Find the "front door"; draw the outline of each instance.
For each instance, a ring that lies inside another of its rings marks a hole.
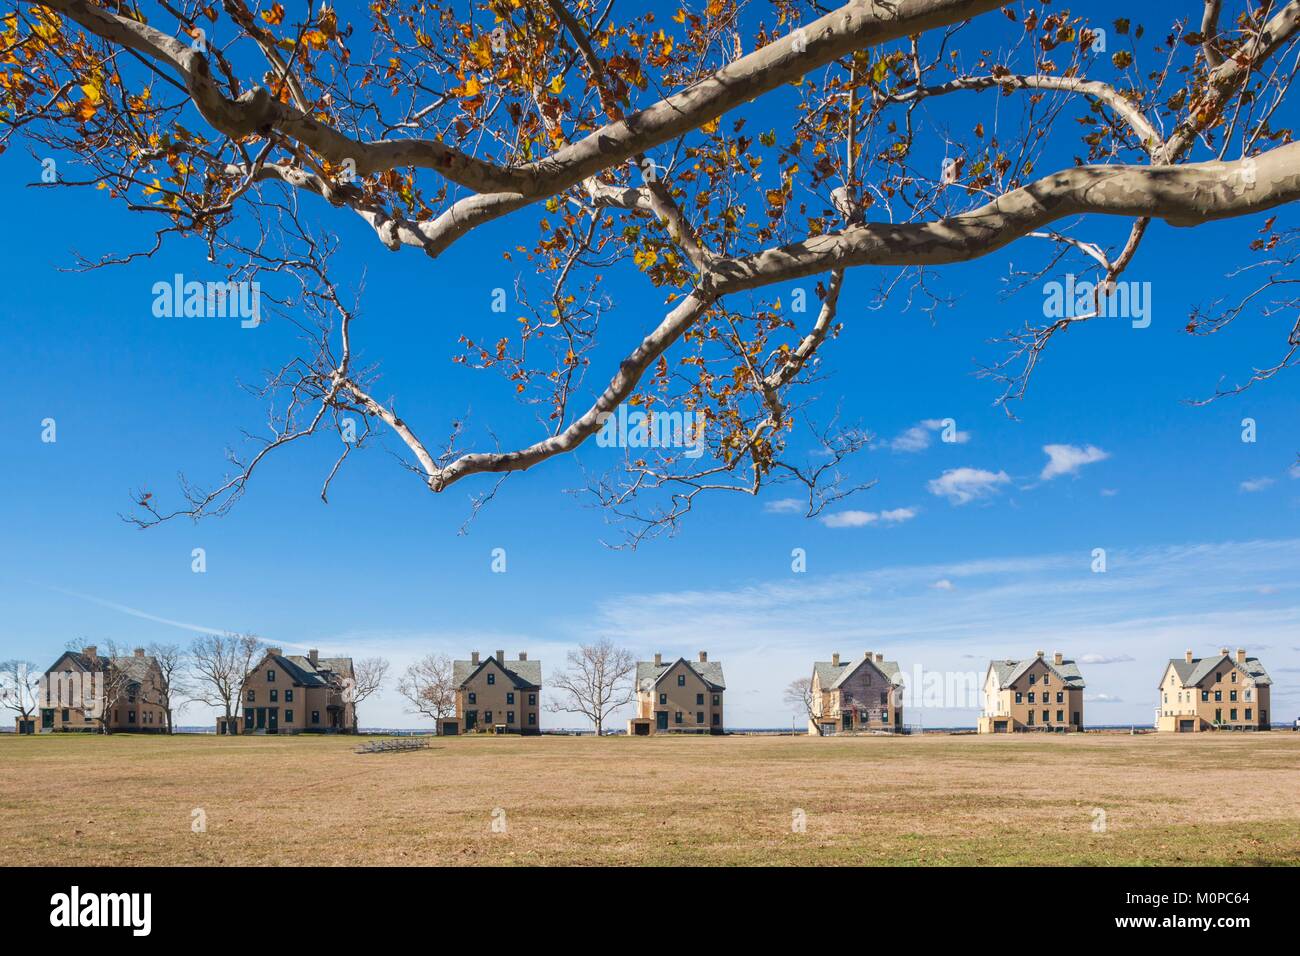
[[[845,730],[851,730],[853,725],[852,714],[851,712],[844,712],[842,715],[842,728]]]
[[[464,720],[466,733],[467,732],[474,729],[477,723],[477,711],[466,711]]]
[[[259,708],[255,708],[255,729],[260,730],[265,730],[266,726],[266,708]]]
[[[656,728],[660,731],[667,731],[668,727],[668,712],[664,711],[658,711],[656,714]]]
[[[267,727],[268,733],[276,733],[278,728],[278,708],[268,708],[267,713],[268,717],[267,722]]]
[[[41,725],[43,730],[49,730],[53,728],[54,724],[54,713],[53,709],[43,709],[41,715]]]

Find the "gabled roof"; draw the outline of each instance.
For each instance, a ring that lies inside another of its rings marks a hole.
[[[113,668],[122,673],[130,680],[138,683],[144,681],[157,666],[157,659],[152,656],[132,656],[115,657],[111,659]]]
[[[814,671],[822,687],[828,689],[836,689],[854,673],[861,664],[868,663],[881,673],[891,684],[900,685],[902,681],[901,669],[896,661],[880,661],[870,660],[865,656],[839,663],[818,661],[814,663]]]
[[[651,691],[666,674],[679,663],[684,664],[713,690],[726,690],[721,664],[713,661],[702,662],[696,661],[689,661],[684,658],[679,658],[670,663],[656,665],[653,661],[638,661],[636,667],[636,686],[638,690]]]
[[[319,658],[314,665],[309,656],[268,653],[254,669],[258,669],[270,659],[286,673],[294,683],[307,687],[329,687],[342,680],[354,676],[352,658]]]
[[[1178,678],[1184,687],[1195,686],[1212,673],[1224,662],[1229,666],[1239,666],[1260,686],[1271,686],[1271,679],[1257,657],[1247,657],[1244,664],[1240,664],[1229,654],[1219,654],[1208,658],[1195,658],[1189,663],[1184,658],[1170,659],[1168,666],[1173,667]]]
[[[1045,657],[1035,656],[1024,660],[994,660],[990,662],[990,668],[996,675],[1000,689],[1007,689],[1026,672],[1036,662],[1041,661],[1049,671],[1057,676],[1068,689],[1081,689],[1086,686],[1075,660],[1065,660],[1059,665]]]
[[[102,656],[97,656],[92,666],[92,659],[80,652],[69,650],[60,655],[58,659],[46,669],[46,674],[63,669],[59,666],[66,660],[70,661],[83,671],[97,670],[102,671],[108,670],[108,659]]]
[[[495,656],[490,655],[476,664],[471,661],[458,660],[453,662],[453,680],[457,687],[462,686],[475,676],[491,662],[495,663],[507,676],[517,689],[536,689],[541,687],[542,681],[541,660],[512,660],[496,661]]]

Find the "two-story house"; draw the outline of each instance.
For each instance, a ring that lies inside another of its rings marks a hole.
[[[995,660],[990,662],[983,688],[984,706],[977,725],[979,733],[999,733],[1034,730],[1073,732],[1083,730],[1083,692],[1085,683],[1075,662],[1066,659],[1057,651],[1049,662],[1040,649],[1034,657],[1024,660]]]
[[[868,651],[862,657],[842,662],[839,653],[832,654],[832,661],[815,661],[811,683],[809,735],[823,735],[868,731],[899,732],[902,728],[902,674],[897,662],[885,660],[883,654]]]
[[[520,652],[518,660],[507,660],[503,650],[497,650],[495,654],[481,660],[479,651],[472,652],[470,660],[454,660],[452,677],[455,688],[456,722],[442,721],[441,726],[442,733],[495,731],[531,735],[540,733],[540,701],[542,689],[542,670],[540,660],[529,660],[527,652]]]
[[[1223,647],[1217,655],[1196,659],[1189,648],[1182,659],[1171,659],[1166,666],[1158,691],[1160,695],[1156,726],[1160,732],[1196,732],[1213,729],[1266,730],[1270,728],[1270,696],[1271,680],[1257,657],[1247,657],[1245,649],[1238,648],[1234,657]]]
[[[635,715],[628,723],[628,734],[633,735],[678,732],[724,734],[723,701],[725,685],[721,663],[708,661],[707,652],[700,651],[698,661],[687,661],[684,657],[665,664],[661,654],[656,653],[653,661],[637,662],[635,675],[636,703]]]
[[[241,689],[243,712],[243,733],[293,734],[298,733],[356,733],[357,723],[353,693],[354,671],[352,658],[322,658],[314,648],[305,656],[284,654],[280,648],[272,647],[267,650],[257,665],[249,671]]]
[[[139,647],[129,656],[101,655],[93,644],[80,651],[65,651],[46,671],[39,690],[39,732],[97,731],[120,732],[165,732],[167,728],[166,710],[163,704],[163,678],[156,659]]]

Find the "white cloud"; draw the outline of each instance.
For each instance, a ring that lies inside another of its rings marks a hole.
[[[1103,488],[1100,493],[1102,497],[1113,497],[1118,495],[1118,490],[1111,488]]]
[[[806,503],[800,499],[794,498],[785,498],[768,501],[764,503],[763,509],[765,513],[776,514],[789,514],[801,512],[805,509]]]
[[[907,453],[923,451],[932,444],[932,433],[942,431],[950,420],[942,419],[927,419],[907,429],[891,440],[889,446],[893,451]],[[957,430],[954,422],[951,444],[966,444],[970,438],[970,433]]]
[[[936,590],[951,591],[955,589],[955,587],[950,579],[942,578],[930,584],[929,587]]]
[[[1125,654],[1109,655],[1105,655],[1094,653],[1086,654],[1079,658],[1079,663],[1094,665],[1103,665],[1117,663],[1131,662],[1135,660],[1132,656]]]
[[[1300,479],[1300,463],[1294,464],[1289,467],[1288,472],[1289,476],[1294,479]]]
[[[1123,703],[1122,697],[1104,693],[1092,695],[1085,695],[1085,702],[1098,703]]]
[[[1275,483],[1273,478],[1269,477],[1263,477],[1259,478],[1246,480],[1240,483],[1240,490],[1248,493],[1260,491],[1269,487]]]
[[[996,494],[1000,486],[1010,482],[1010,478],[1005,471],[994,472],[967,467],[947,470],[938,478],[928,482],[927,488],[933,495],[947,497],[951,503],[957,505],[964,504],[976,499]]]
[[[1082,448],[1078,446],[1061,444],[1051,444],[1043,446],[1043,450],[1050,458],[1040,475],[1041,480],[1050,480],[1061,475],[1076,473],[1084,465],[1101,461],[1110,457],[1109,453],[1091,444]]]
[[[915,517],[916,511],[907,507],[877,512],[854,510],[843,511],[823,516],[820,521],[828,528],[845,528],[862,527],[881,521],[888,523],[900,523]]]

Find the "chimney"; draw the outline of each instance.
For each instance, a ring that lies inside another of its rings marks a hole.
[[[97,657],[97,646],[91,645],[83,648],[83,655],[89,658],[93,658]]]
[[[319,655],[318,653],[318,649],[310,649],[308,657],[313,666],[317,664]]]
[[[864,653],[865,659],[869,661],[872,659],[873,655],[872,651],[868,650]]]
[[[477,651],[473,651],[471,654],[471,664],[475,665],[479,664],[480,660],[480,653]]]
[[[498,663],[504,664],[505,659],[504,650],[497,650],[495,653],[495,658]]]
[[[662,666],[662,657],[661,653],[655,653],[654,658],[654,662],[655,666]]]
[[[1229,654],[1229,650],[1226,646],[1220,649],[1220,655],[1226,656]]]
[[[1194,659],[1192,649],[1187,649],[1185,653],[1185,663],[1192,663]]]
[[[833,666],[840,666],[840,653],[836,652],[832,654],[832,662]]]
[[[269,655],[279,656],[282,655],[282,649],[278,647],[268,647],[265,652]]]
[[[1054,664],[1059,666],[1063,664],[1063,653],[1058,651],[1054,653]]]
[[[1045,656],[1045,652],[1042,650],[1037,650],[1035,655],[1039,658],[1043,658]]]
[[[708,659],[707,651],[699,651],[699,663],[707,663]]]
[[[1236,651],[1236,662],[1243,665],[1246,661],[1246,652],[1244,648],[1238,648]]]
[[[518,660],[522,662],[527,661],[527,652],[519,652],[518,656]]]
[[[143,658],[145,655],[145,648],[134,648],[134,656],[138,658]]]
[[[884,654],[879,652],[875,654],[874,659],[876,663],[882,663],[884,660]]]

